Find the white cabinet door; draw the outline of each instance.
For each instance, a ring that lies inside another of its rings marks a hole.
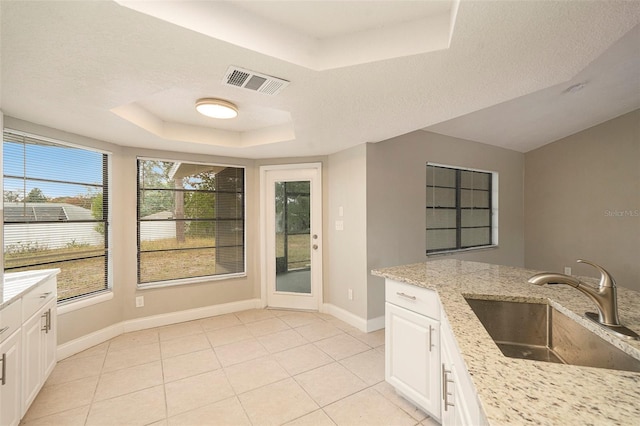
[[[439,322],[433,319],[386,302],[386,344],[385,375],[386,381],[395,387],[397,391],[420,407],[435,419],[440,419],[440,358],[439,335]]]
[[[479,406],[477,401],[476,392],[458,349],[452,332],[444,315],[441,322],[442,378],[442,426],[454,426],[480,425]]]
[[[23,336],[23,387],[22,391],[23,399],[23,408],[25,412],[36,397],[41,387],[42,369],[43,340],[41,335],[44,321],[39,311],[23,324],[22,332]]]
[[[22,415],[21,400],[22,402],[21,385],[21,340],[22,336],[20,330],[17,330],[0,345],[0,356],[2,360],[0,367],[0,426],[13,426],[19,424]]]
[[[43,311],[44,318],[43,321],[43,330],[40,337],[43,339],[42,345],[43,355],[42,353],[43,369],[42,385],[45,382],[55,367],[57,359],[57,316],[56,312],[57,302],[54,298],[45,307]]]

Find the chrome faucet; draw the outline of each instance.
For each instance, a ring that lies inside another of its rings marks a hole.
[[[605,269],[598,265],[585,260],[580,259],[576,261],[580,263],[585,263],[594,267],[600,272],[600,281],[597,289],[581,281],[577,278],[564,274],[547,272],[534,275],[529,278],[528,282],[536,285],[553,284],[566,284],[572,286],[586,295],[596,304],[598,311],[597,315],[591,312],[585,312],[586,317],[607,328],[619,335],[627,338],[638,339],[638,334],[621,325],[618,314],[617,301],[617,294],[615,281],[611,275]]]

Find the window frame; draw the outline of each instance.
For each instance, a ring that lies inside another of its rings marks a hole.
[[[138,289],[144,289],[168,287],[224,280],[236,278],[242,278],[247,276],[247,167],[242,165],[213,162],[203,162],[188,160],[173,159],[157,157],[137,156],[136,159],[136,285]],[[141,161],[152,161],[189,164],[207,166],[229,167],[243,169],[243,184],[242,188],[243,202],[243,231],[242,242],[243,254],[242,265],[243,271],[225,274],[220,274],[155,281],[141,283],[140,280],[140,225],[141,221],[140,214],[140,174],[139,169]]]
[[[425,234],[427,247],[425,252],[427,256],[432,256],[477,250],[480,250],[498,247],[498,231],[499,227],[498,218],[498,210],[499,173],[494,171],[463,167],[431,162],[427,162],[425,178],[428,176],[430,166],[449,169],[455,171],[455,187],[446,187],[455,190],[455,206],[449,209],[456,211],[456,223],[455,228],[431,228],[431,230],[436,229],[446,229],[455,230],[456,234],[456,246],[452,247],[432,249],[428,249],[428,231],[430,230],[427,216],[430,209],[437,207],[426,205],[425,226]],[[462,211],[466,209],[461,204],[461,191],[470,189],[462,187],[461,176],[461,172],[468,172],[483,173],[489,175],[489,190],[482,190],[488,192],[488,207],[479,209],[489,210],[489,226],[467,227],[462,226]],[[467,246],[462,246],[462,230],[466,229],[481,228],[488,228],[489,232],[490,240],[488,244],[482,244]],[[431,188],[437,188],[438,186],[429,185],[425,179],[425,188],[427,191]]]
[[[20,137],[100,154],[103,156],[102,177],[103,199],[103,210],[106,214],[103,220],[95,223],[104,223],[105,229],[104,247],[105,257],[105,287],[100,289],[62,299],[56,301],[60,313],[68,312],[108,300],[113,299],[113,277],[112,238],[112,161],[113,152],[78,143],[24,131],[12,128],[4,127],[3,132],[2,148],[4,151],[5,134],[9,133],[15,137]],[[2,173],[3,207],[4,203],[5,180],[4,165],[6,161],[2,160]],[[5,270],[5,260],[3,255],[3,273],[12,273]],[[3,216],[3,237],[6,224]],[[106,210],[104,206],[104,199],[107,203]],[[75,223],[67,221],[66,223]],[[104,174],[106,172],[106,180]]]

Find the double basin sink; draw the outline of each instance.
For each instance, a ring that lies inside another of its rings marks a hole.
[[[567,364],[636,372],[640,372],[640,361],[616,347],[546,303],[535,303],[465,298],[467,302],[503,354],[508,357]]]

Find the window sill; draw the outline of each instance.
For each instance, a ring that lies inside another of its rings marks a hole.
[[[490,250],[499,248],[499,245],[489,245],[487,246],[475,247],[456,250],[441,251],[432,253],[427,253],[427,257],[434,257],[446,255],[450,255],[464,253],[468,252],[486,250]]]
[[[98,294],[94,295],[87,296],[80,299],[68,301],[63,302],[58,305],[57,310],[57,315],[63,315],[67,313],[75,311],[86,307],[105,302],[113,299],[113,291],[109,290],[105,290],[105,291]]]
[[[227,280],[227,279],[242,278],[246,277],[248,275],[245,273],[238,273],[236,274],[229,274],[217,276],[210,276],[193,278],[189,278],[174,280],[153,282],[149,283],[138,284],[137,287],[138,290],[154,289],[160,288],[177,286],[203,283],[207,282]]]

